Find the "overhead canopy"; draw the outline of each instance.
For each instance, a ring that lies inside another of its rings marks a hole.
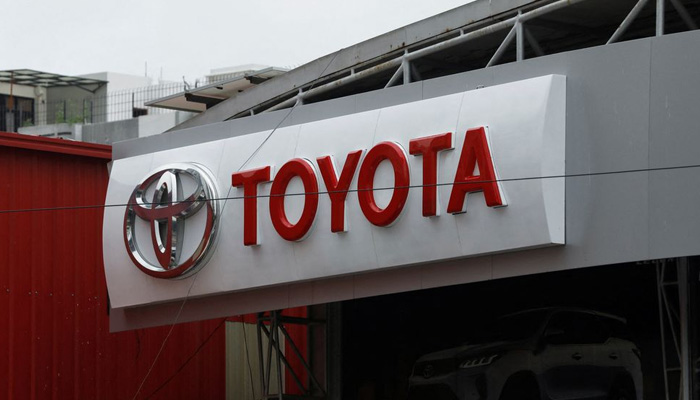
[[[31,86],[51,87],[68,86],[78,86],[92,91],[108,83],[107,81],[76,76],[70,76],[45,72],[28,69],[16,69],[14,70],[6,70],[0,71],[0,82]],[[90,89],[86,88],[91,85]]]
[[[150,106],[183,111],[198,112],[203,112],[208,108],[221,102],[249,88],[288,71],[286,69],[271,67],[262,69],[219,81],[203,86],[181,92],[173,95],[158,99],[145,103],[146,106]]]

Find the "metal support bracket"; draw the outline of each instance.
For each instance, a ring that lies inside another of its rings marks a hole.
[[[690,384],[692,367],[690,359],[688,308],[688,258],[679,258],[672,262],[665,260],[655,261],[657,278],[657,290],[659,310],[660,335],[664,376],[665,400],[676,398],[683,400],[690,400]]]
[[[281,311],[275,310],[268,313],[259,313],[257,319],[258,352],[262,393],[262,399],[275,399],[281,400],[292,397],[284,394],[283,371],[287,371],[302,395],[294,395],[294,399],[314,399],[325,398],[326,394],[325,386],[316,377],[310,364],[302,353],[292,337],[284,326],[285,324],[308,325],[306,326],[325,324],[325,321],[314,319],[282,316]],[[290,354],[285,354],[280,337],[280,333],[309,378],[309,382],[303,382],[302,378],[292,367],[290,361]],[[278,393],[271,393],[270,381],[274,372],[277,383]],[[267,341],[267,351],[265,360],[263,350],[264,337]],[[272,364],[273,352],[276,359],[276,366]]]
[[[185,93],[185,99],[188,101],[198,103],[205,104],[207,109],[208,109],[218,104],[223,101],[223,99],[211,97],[206,96],[196,95],[192,93]]]

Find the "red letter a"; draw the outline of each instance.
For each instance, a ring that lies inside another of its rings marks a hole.
[[[466,212],[465,200],[468,193],[483,191],[487,207],[498,207],[507,205],[500,191],[489,147],[485,127],[467,130],[462,151],[458,165],[447,210],[451,214]],[[474,175],[475,169],[478,164],[479,175]]]

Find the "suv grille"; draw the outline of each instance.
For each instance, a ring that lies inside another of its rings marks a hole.
[[[453,359],[445,359],[441,360],[436,360],[421,362],[416,365],[414,371],[414,376],[421,376],[427,379],[433,376],[438,376],[447,374],[457,369],[457,361]]]

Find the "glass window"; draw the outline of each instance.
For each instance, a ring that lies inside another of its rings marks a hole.
[[[545,332],[546,340],[552,344],[579,344],[602,343],[606,341],[609,335],[607,330],[598,317],[593,314],[582,312],[561,312],[554,315],[551,319]]]

